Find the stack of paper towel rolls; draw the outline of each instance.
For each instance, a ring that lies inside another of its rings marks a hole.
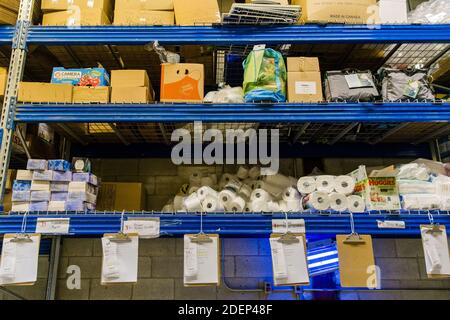
[[[309,176],[300,178],[297,183],[297,190],[303,195],[302,204],[305,209],[318,210],[322,211],[331,209],[332,210],[342,212],[342,211],[361,212],[365,212],[365,204],[363,198],[353,194],[355,186],[355,180],[350,176],[344,175],[340,176],[322,175],[317,177]]]

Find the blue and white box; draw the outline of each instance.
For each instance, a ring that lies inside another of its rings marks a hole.
[[[67,182],[71,182],[72,180],[72,172],[70,171],[53,171],[53,177],[52,181],[58,181]]]
[[[68,195],[68,200],[76,200],[90,203],[95,204],[96,202],[96,195],[86,192],[69,192]]]
[[[30,201],[50,201],[51,193],[48,191],[31,191]]]
[[[31,191],[50,191],[50,181],[41,181],[33,180],[31,183]]]
[[[31,189],[31,181],[27,180],[14,180],[12,190],[15,191],[30,191]]]
[[[42,181],[52,181],[53,179],[53,175],[54,171],[50,170],[35,170],[33,173],[33,180]]]
[[[65,204],[65,210],[70,211],[91,211],[95,210],[95,205],[91,204],[78,200],[67,200]]]
[[[68,193],[66,192],[51,192],[50,202],[51,201],[66,201],[68,198]]]
[[[16,202],[23,202],[30,201],[31,193],[32,192],[28,190],[26,191],[19,191],[13,190],[12,193],[11,201]]]
[[[52,181],[54,182],[50,182],[50,191],[53,192],[68,192],[69,183],[68,182],[64,182]]]
[[[98,185],[98,180],[97,176],[91,173],[87,173],[83,172],[82,173],[78,172],[74,172],[72,177],[72,181],[79,182],[86,182],[96,186]]]
[[[29,211],[48,211],[48,201],[38,201],[34,202],[30,202],[29,207]]]
[[[47,160],[39,159],[28,159],[27,165],[27,169],[30,170],[47,170],[48,168],[48,164]]]
[[[60,171],[70,171],[71,169],[71,163],[65,160],[49,160],[48,163],[48,168],[49,170]]]

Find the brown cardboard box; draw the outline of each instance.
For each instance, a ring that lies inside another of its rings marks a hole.
[[[112,17],[112,0],[42,0],[41,5],[41,10],[45,13],[55,11],[63,11],[70,10],[72,6],[78,7],[82,10],[89,9],[99,9],[104,11],[108,16]]]
[[[111,70],[111,87],[147,87],[151,86],[148,74],[146,70]]]
[[[12,192],[6,192],[4,196],[3,205],[3,212],[6,213],[11,211],[12,207]]]
[[[290,72],[320,72],[320,70],[319,61],[317,57],[288,57],[287,60],[287,71]]]
[[[73,103],[108,103],[110,94],[110,88],[105,86],[97,87],[92,87],[75,86],[73,89]]]
[[[103,182],[100,188],[97,203],[97,210],[101,211],[105,210],[109,211],[113,210],[120,211],[125,210],[130,211],[135,210],[137,211],[145,209],[145,190],[143,187],[142,183],[113,183]]]
[[[288,101],[292,103],[307,102],[316,102],[323,101],[322,85],[321,80],[321,76],[320,72],[288,72]]]
[[[174,7],[173,0],[115,0],[115,10],[126,10],[130,9],[135,10],[148,10],[152,11],[157,10],[162,10],[173,11]]]
[[[204,68],[203,64],[189,64],[185,63],[183,64],[162,64],[161,69],[161,80],[160,101],[165,102],[202,102],[204,95]]]
[[[298,23],[319,22],[328,22],[354,24],[371,24],[375,23],[379,20],[378,13],[377,0],[348,0],[344,1],[318,0],[292,0],[291,4],[296,5],[300,5],[302,9],[302,15]]]
[[[11,190],[13,186],[13,182],[16,178],[16,176],[17,170],[12,169],[8,169],[7,172],[6,182],[5,187],[6,190]]]
[[[23,102],[61,103],[72,103],[72,85],[68,84],[55,84],[35,82],[19,82],[18,102]]]
[[[115,9],[114,24],[115,25],[133,26],[142,25],[175,25],[175,20],[173,11],[154,11],[123,9]]]
[[[0,25],[7,24],[11,25],[16,23],[17,17],[17,13],[13,11],[9,10],[9,8],[5,7],[1,4],[0,5]]]
[[[149,101],[153,101],[152,94],[148,87],[112,87],[111,92],[111,103],[148,103]]]
[[[176,25],[208,25],[221,22],[221,17],[217,0],[192,0],[188,1],[184,0],[174,0],[174,5],[176,21]]]
[[[74,11],[71,10],[46,13],[43,16],[42,25],[47,26],[91,26],[110,25],[111,23],[108,17],[104,11],[99,9],[84,9],[78,14]]]
[[[6,89],[6,85],[8,74],[8,69],[6,68],[0,67],[0,97],[3,97]]]

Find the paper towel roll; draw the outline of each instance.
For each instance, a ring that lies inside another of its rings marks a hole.
[[[328,194],[321,192],[316,191],[308,195],[303,198],[303,204],[305,208],[316,210],[328,210],[330,206],[330,204]]]
[[[329,193],[330,207],[331,209],[336,211],[341,212],[348,210],[348,201],[346,196],[347,195],[335,192],[330,194]]]
[[[230,205],[231,211],[236,212],[243,212],[246,205],[246,202],[242,197],[238,196],[231,201]]]
[[[283,191],[282,196],[283,200],[300,200],[301,198],[299,193],[296,189],[292,187],[288,187]]]
[[[196,193],[194,193],[185,198],[183,202],[184,206],[188,212],[200,212],[202,211],[202,207],[201,202]]]
[[[246,179],[247,178],[249,173],[249,169],[243,166],[240,166],[238,169],[237,173],[237,177],[242,180]]]
[[[317,176],[316,179],[316,185],[317,191],[326,193],[330,193],[334,191],[335,187],[335,177],[330,175],[323,175],[321,176]]]
[[[303,211],[302,208],[302,203],[300,199],[285,199],[287,200],[283,200],[286,206],[286,211],[289,212],[299,212]]]
[[[251,168],[248,172],[248,176],[252,179],[257,179],[260,175],[260,167],[255,166]]]
[[[355,180],[350,176],[344,175],[342,175],[335,178],[335,189],[337,193],[348,195],[352,194],[354,190],[355,186]]]
[[[230,190],[226,189],[219,192],[218,199],[225,208],[227,208],[227,205],[231,203],[233,199],[237,196],[235,191]]]
[[[208,212],[219,212],[224,211],[224,208],[223,207],[216,197],[208,195],[201,201],[201,203],[203,211]]]
[[[201,185],[201,175],[198,173],[192,173],[189,178],[190,187],[191,186],[196,186],[200,187]]]
[[[253,190],[252,189],[251,187],[245,184],[242,184],[241,188],[240,188],[238,193],[245,199],[247,200],[250,199],[251,194]]]
[[[290,178],[281,174],[276,174],[274,175],[269,175],[264,178],[264,181],[269,184],[283,188],[289,187],[291,185],[291,181]]]
[[[257,189],[253,191],[250,197],[250,200],[253,201],[257,200],[268,201],[272,200],[272,197],[270,196],[268,192],[262,189]]]
[[[357,195],[351,195],[347,197],[348,203],[348,210],[355,213],[360,213],[365,212],[365,202],[363,198]]]
[[[303,195],[306,195],[316,191],[316,180],[314,177],[306,176],[300,178],[297,183],[297,188],[299,192]]]
[[[177,211],[182,210],[184,205],[184,199],[185,197],[181,195],[176,195],[174,198],[173,204],[174,206],[174,210]]]
[[[197,186],[191,186],[188,190],[188,195],[193,194],[191,193],[198,192],[196,191],[200,188]]]
[[[201,180],[201,186],[213,186],[215,184],[213,180],[210,176],[205,176],[207,177],[202,177]]]
[[[197,190],[197,194],[200,200],[204,200],[207,196],[211,196],[217,198],[219,193],[215,190],[208,186],[203,186]]]

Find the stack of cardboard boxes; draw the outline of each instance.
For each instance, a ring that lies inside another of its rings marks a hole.
[[[313,102],[318,102],[323,100],[322,86],[319,62],[318,58],[312,57],[291,57],[287,58],[288,80],[288,101],[292,103]]]
[[[111,24],[113,9],[113,0],[42,0],[41,8],[44,14],[43,17],[42,25],[47,26],[92,26],[107,25]]]
[[[115,0],[114,25],[125,25],[129,26],[144,25],[173,25],[175,24],[173,0]]]
[[[113,70],[111,73],[111,103],[147,103],[154,100],[154,92],[148,75],[146,70]]]

